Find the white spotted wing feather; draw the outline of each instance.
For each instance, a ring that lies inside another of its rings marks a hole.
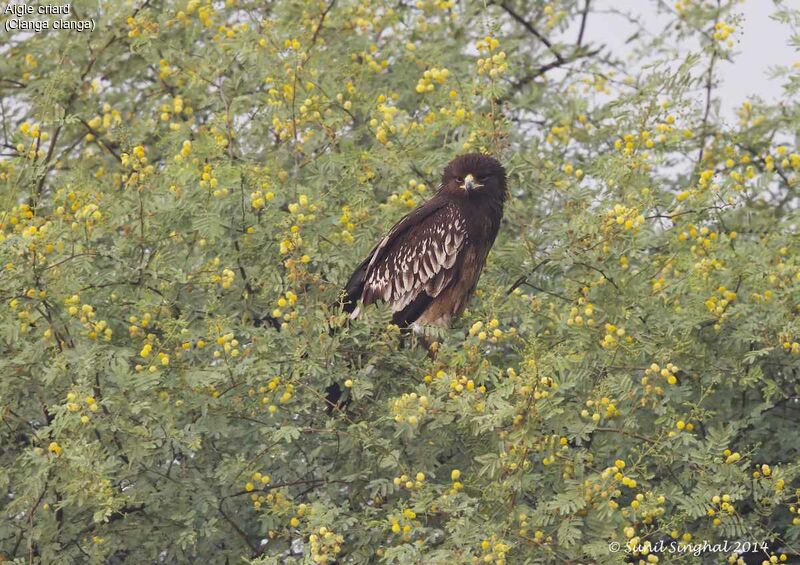
[[[389,303],[393,312],[401,311],[423,292],[432,298],[436,297],[452,282],[455,266],[460,252],[467,242],[467,234],[465,220],[455,205],[449,204],[440,208],[400,234],[396,229],[391,230],[375,249],[368,265],[363,288],[362,303],[367,304],[380,300]],[[357,310],[353,315],[359,315]]]

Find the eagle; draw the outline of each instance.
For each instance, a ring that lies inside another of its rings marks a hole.
[[[507,191],[505,168],[494,157],[476,153],[457,156],[444,168],[440,187],[434,196],[398,221],[372,249],[351,275],[344,289],[343,309],[354,319],[359,316],[365,306],[380,301],[388,303],[393,313],[393,322],[403,328],[410,328],[417,333],[422,333],[425,326],[449,327],[453,319],[462,313],[474,292],[488,255],[500,228]]]

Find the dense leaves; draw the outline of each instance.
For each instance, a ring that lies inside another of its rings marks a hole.
[[[0,69],[3,150],[0,165],[0,555],[38,562],[478,563],[621,562],[629,556],[612,544],[639,546],[638,560],[687,562],[683,552],[649,552],[647,544],[747,541],[769,544],[758,560],[800,553],[798,400],[800,268],[797,226],[800,115],[796,98],[800,69],[776,69],[788,86],[781,104],[745,101],[732,124],[719,116],[718,64],[736,58],[737,2],[688,0],[660,9],[671,24],[656,38],[641,32],[626,45],[635,65],[584,39],[586,26],[605,17],[590,0],[484,3],[423,0],[414,4],[388,2],[112,1],[75,1],[72,19],[96,19],[95,31],[5,34]],[[352,324],[335,308],[342,283],[386,228],[434,192],[442,166],[458,153],[478,150],[498,155],[510,173],[511,196],[501,232],[469,309],[451,330],[434,332],[432,352],[391,324],[388,309],[374,306]],[[334,381],[345,391],[347,403],[329,412],[322,401]],[[777,17],[797,35],[800,14],[778,4]],[[703,554],[711,562],[736,556],[730,551]]]

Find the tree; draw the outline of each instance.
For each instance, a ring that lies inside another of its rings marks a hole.
[[[92,3],[78,0],[68,16],[7,15],[7,20],[91,22],[92,31],[6,32],[0,69],[3,151],[0,163],[0,343],[0,490],[0,552],[7,559],[49,562],[470,563],[681,561],[678,544],[733,541],[767,543],[758,560],[800,553],[798,400],[800,264],[798,260],[798,68],[782,69],[787,91],[782,103],[745,102],[732,125],[719,116],[718,63],[736,58],[737,2],[728,0],[652,3],[671,24],[657,38],[640,32],[626,45],[643,64],[630,65],[585,37],[586,24],[604,16],[591,0],[472,2],[354,2],[161,1]],[[391,324],[387,308],[371,308],[350,324],[335,306],[341,285],[382,231],[434,192],[442,165],[467,150],[490,152],[505,161],[512,191],[503,226],[470,308],[452,329],[433,335],[435,355]],[[344,387],[350,404],[329,414],[322,399],[334,381]],[[778,2],[775,15],[797,35],[800,12]],[[731,546],[697,553],[709,561],[735,555]],[[678,45],[698,46],[678,57]]]

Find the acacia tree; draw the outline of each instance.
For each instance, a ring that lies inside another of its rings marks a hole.
[[[0,69],[3,153],[0,162],[0,462],[0,553],[6,559],[37,562],[477,563],[687,561],[676,551],[649,551],[647,543],[740,540],[769,543],[757,560],[800,553],[798,397],[800,265],[798,261],[798,68],[782,69],[787,95],[778,105],[747,100],[732,125],[719,117],[718,64],[736,58],[737,1],[652,2],[668,25],[656,38],[642,29],[626,44],[635,66],[585,38],[587,26],[603,17],[592,0],[465,2],[422,0],[415,2],[109,1],[75,0],[70,19],[96,19],[95,31],[5,34]],[[501,232],[470,308],[453,328],[435,335],[434,356],[392,324],[386,308],[371,308],[350,324],[335,306],[341,285],[383,230],[434,192],[442,165],[467,150],[495,153],[509,169],[511,194]],[[350,403],[329,413],[322,401],[330,384],[340,383]],[[797,35],[800,12],[778,1],[775,15]],[[705,553],[703,560],[738,559],[729,551]],[[631,541],[639,552],[613,551]]]

